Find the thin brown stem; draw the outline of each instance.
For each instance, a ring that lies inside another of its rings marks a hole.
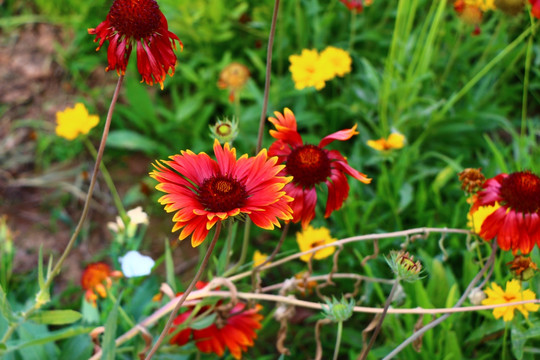
[[[265,83],[261,116],[259,125],[257,142],[256,149],[256,153],[259,153],[262,147],[262,143],[267,110],[271,75],[272,56],[272,52],[275,34],[276,25],[277,21],[277,17],[279,9],[280,0],[275,0],[274,8],[272,18],[271,26],[268,43],[267,50],[266,66]]]
[[[207,251],[203,260],[197,272],[186,290],[180,299],[171,313],[167,322],[159,337],[147,356],[144,360],[150,360],[153,356],[163,341],[163,340],[168,333],[177,314],[182,305],[188,296],[192,291],[194,289],[197,282],[201,276],[209,261],[214,248],[218,240],[221,228],[221,222],[216,223],[216,229],[212,240]]]

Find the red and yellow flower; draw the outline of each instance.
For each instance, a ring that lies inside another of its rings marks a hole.
[[[158,82],[163,90],[163,82],[167,73],[173,76],[177,59],[173,49],[176,49],[176,40],[182,48],[182,43],[177,36],[168,30],[168,23],[155,0],[114,0],[105,21],[100,24],[95,28],[88,29],[89,34],[96,35],[95,42],[99,40],[98,51],[106,40],[109,41],[108,50],[108,66],[106,70],[116,70],[119,75],[125,73],[128,62],[132,49],[136,45],[138,71],[142,76],[142,81],[150,85]]]
[[[363,11],[363,7],[364,5],[368,6],[372,4],[372,0],[340,0],[348,9],[357,13],[361,13]]]
[[[155,169],[150,175],[160,183],[155,188],[166,193],[159,200],[167,212],[175,212],[173,232],[182,229],[179,237],[181,241],[191,234],[193,247],[198,246],[203,242],[212,227],[219,221],[238,216],[248,215],[255,225],[268,230],[281,226],[278,220],[292,220],[292,210],[289,204],[293,199],[284,192],[284,186],[290,182],[292,178],[278,175],[283,169],[284,165],[277,165],[277,157],[267,157],[267,152],[264,148],[255,158],[244,155],[237,159],[235,147],[231,149],[227,142],[223,148],[215,139],[214,150],[217,162],[205,153],[196,154],[189,150],[182,151],[180,155],[171,156],[169,161],[157,161],[154,165]]]
[[[86,290],[85,295],[86,301],[96,306],[96,300],[98,299],[98,295],[104,298],[107,296],[107,291],[112,285],[112,278],[119,278],[123,276],[121,271],[113,271],[108,264],[101,262],[95,262],[87,265],[82,274],[81,279],[81,285],[84,290]]]
[[[200,352],[207,353],[214,353],[221,357],[227,348],[235,359],[242,359],[242,353],[247,351],[248,347],[252,347],[257,336],[255,330],[262,328],[261,321],[264,317],[258,313],[263,307],[258,304],[253,308],[247,309],[244,303],[239,302],[228,312],[212,310],[216,315],[215,321],[207,327],[194,329],[188,326],[177,332],[175,331],[192,317],[193,307],[190,308],[185,312],[177,316],[173,323],[169,333],[175,333],[170,340],[171,344],[182,346],[193,340]],[[205,283],[200,282],[196,285],[198,289],[204,287]],[[202,307],[201,312],[207,311],[209,307]]]
[[[303,228],[306,228],[315,215],[315,209],[317,200],[316,185],[327,184],[328,194],[325,213],[325,217],[329,217],[334,210],[340,209],[349,193],[349,187],[346,174],[366,184],[370,183],[371,179],[351,167],[339,151],[324,149],[327,145],[336,140],[345,141],[357,134],[356,125],[352,128],[338,131],[323,138],[318,145],[304,144],[301,136],[297,131],[297,124],[293,112],[286,107],[283,114],[275,111],[276,118],[270,117],[269,121],[275,126],[276,130],[270,130],[270,134],[277,140],[269,147],[269,156],[278,156],[280,164],[286,164],[281,172],[282,176],[292,176],[292,181],[285,186],[285,192],[295,200],[292,202],[293,216],[292,222],[296,223],[301,221]]]
[[[509,174],[504,173],[485,181],[483,188],[479,193],[473,208],[484,206],[499,206],[488,215],[482,223],[479,234],[484,240],[490,240],[497,236],[498,245],[505,251],[511,249],[515,255],[519,249],[524,256],[531,251],[535,243],[540,247],[540,177],[529,171],[522,171]]]

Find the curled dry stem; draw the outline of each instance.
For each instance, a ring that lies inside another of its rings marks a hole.
[[[322,345],[320,339],[320,330],[322,326],[323,325],[328,324],[332,322],[330,319],[325,318],[323,319],[319,319],[316,323],[315,327],[315,331],[316,349],[315,360],[321,360],[322,358]]]

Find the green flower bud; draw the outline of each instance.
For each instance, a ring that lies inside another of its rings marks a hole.
[[[419,279],[422,268],[420,261],[414,261],[414,257],[407,252],[402,250],[400,251],[391,251],[390,255],[390,259],[386,258],[386,260],[396,277],[397,277],[401,280],[404,280],[408,282],[413,282]]]
[[[323,304],[322,308],[324,316],[334,322],[341,322],[346,320],[352,316],[353,310],[355,303],[354,299],[351,299],[348,303],[344,297],[339,302],[334,296],[331,301],[327,299],[325,300],[327,305],[326,308]]]
[[[234,139],[238,136],[238,123],[234,117],[232,121],[226,118],[224,119],[218,119],[214,125],[209,126],[211,134],[210,135],[211,138],[216,138],[221,143],[232,143]]]

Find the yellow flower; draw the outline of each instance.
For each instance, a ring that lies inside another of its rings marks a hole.
[[[257,250],[254,252],[253,259],[253,267],[256,267],[262,264],[268,257],[268,255],[260,252],[261,251]]]
[[[295,88],[300,90],[312,86],[319,90],[325,87],[325,81],[333,77],[333,71],[322,63],[317,50],[313,50],[303,49],[301,55],[292,55],[288,58],[291,64],[289,68],[291,72],[293,80],[295,83]]]
[[[385,151],[395,149],[400,149],[404,147],[405,139],[404,135],[399,133],[395,132],[389,135],[387,139],[383,138],[376,140],[368,140],[367,145],[376,150],[381,151]]]
[[[338,240],[331,237],[330,232],[327,228],[323,227],[315,229],[311,226],[309,226],[301,232],[297,232],[296,239],[301,252],[303,252],[317,247],[323,245],[332,243]],[[335,251],[335,247],[328,247],[315,252],[303,255],[299,258],[303,261],[308,262],[312,256],[317,260],[323,259],[332,255]]]
[[[484,12],[488,10],[494,10],[496,9],[495,4],[495,0],[465,0],[465,4],[472,6],[476,6],[477,7]]]
[[[521,289],[520,281],[514,279],[507,282],[505,291],[503,291],[501,287],[494,283],[491,284],[491,288],[486,289],[485,292],[488,297],[482,301],[482,305],[491,305],[508,303],[529,300],[534,300],[536,297],[534,292],[529,289],[525,290]],[[498,319],[502,317],[505,322],[512,320],[514,316],[514,310],[517,309],[528,319],[528,312],[537,311],[540,307],[538,304],[529,303],[525,304],[503,307],[493,309],[493,314],[496,319]]]
[[[90,115],[84,104],[80,103],[76,103],[74,108],[67,108],[63,111],[56,113],[56,120],[57,124],[56,129],[56,134],[68,140],[72,140],[81,134],[86,134],[99,123],[99,117],[96,115]]]
[[[322,64],[327,64],[327,68],[333,71],[333,76],[337,76],[342,77],[346,74],[351,72],[351,68],[352,60],[348,52],[342,49],[330,46],[321,52],[320,56],[320,60]]]
[[[469,212],[467,216],[468,222],[467,226],[477,234],[480,234],[482,225],[486,218],[494,212],[501,206],[497,202],[493,205],[489,206],[481,206],[473,212]]]

